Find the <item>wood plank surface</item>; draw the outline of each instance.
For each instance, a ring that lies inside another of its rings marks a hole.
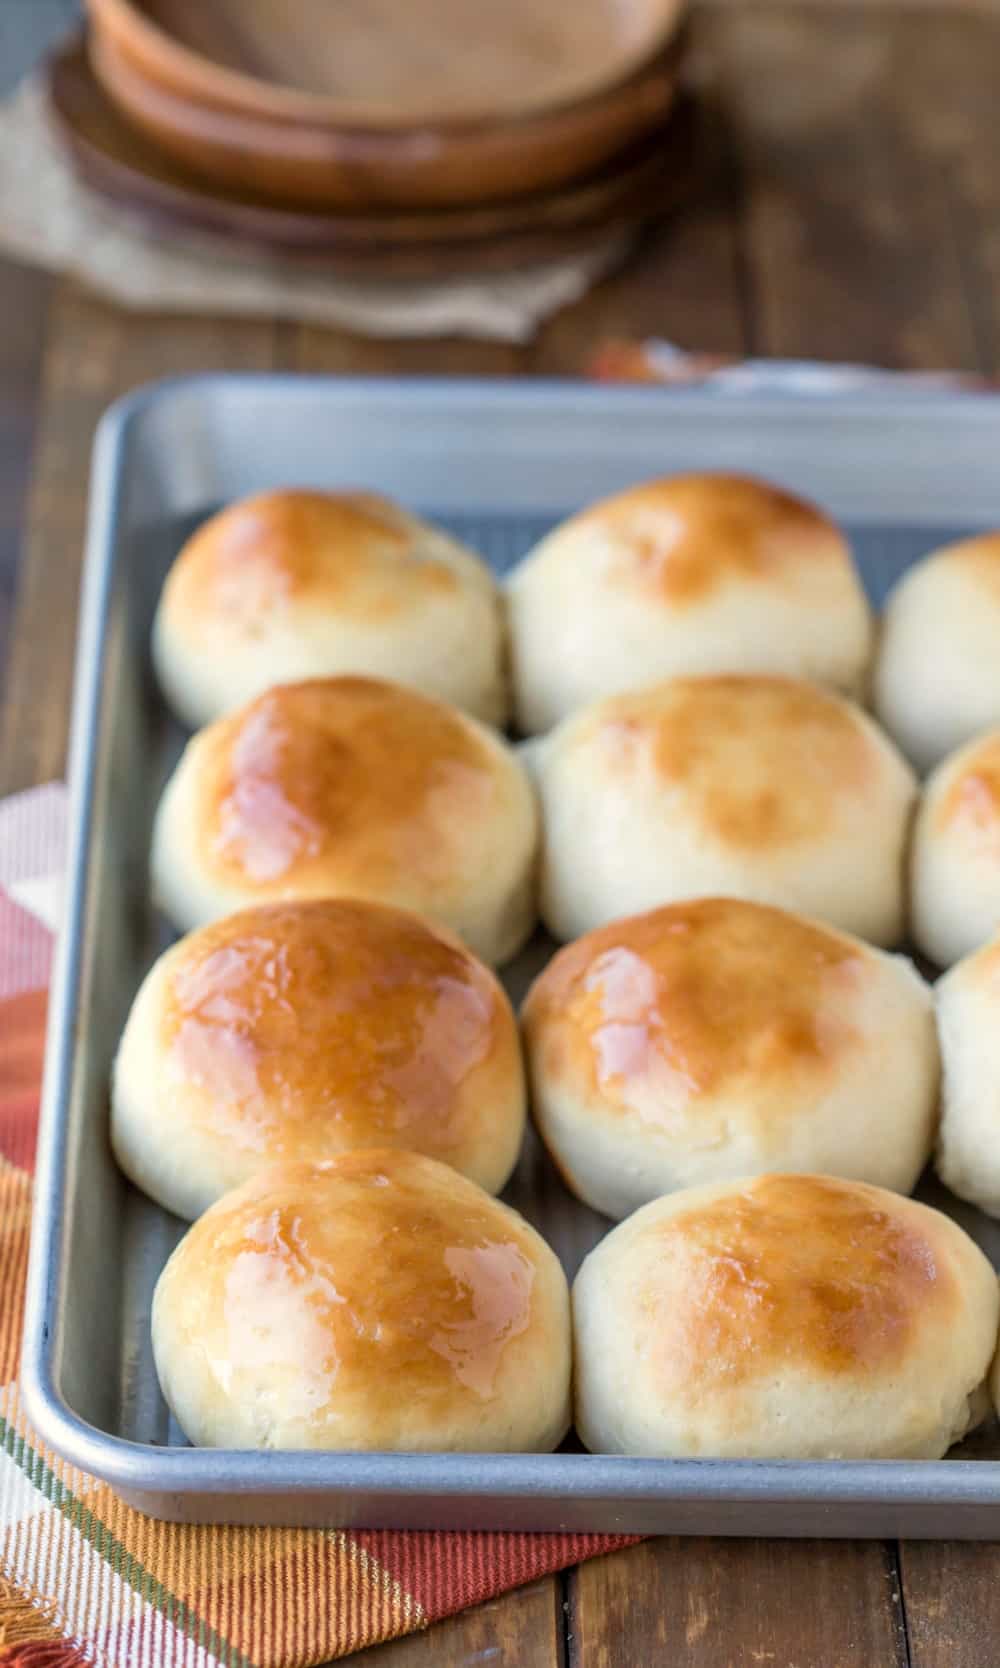
[[[6,693],[0,720],[0,794],[60,775],[64,762],[91,444],[96,423],[111,400],[148,379],[198,369],[268,369],[276,364],[276,331],[270,323],[189,319],[138,319],[83,294],[71,280],[59,280],[54,287],[47,328],[42,399],[28,507],[28,526],[6,670]]]
[[[0,319],[7,321],[0,328],[0,666],[4,660],[20,557],[29,468],[34,442],[50,284],[48,279],[22,265],[0,259]]]
[[[358,1668],[508,1668],[563,1668],[563,1614],[559,1579],[553,1577],[537,1582],[439,1623],[425,1632],[368,1651],[358,1658]]]
[[[90,441],[96,420],[110,399],[150,377],[192,369],[290,367],[338,372],[577,373],[604,337],[656,334],[708,351],[796,354],[1000,372],[1000,175],[995,116],[1000,104],[1000,16],[989,8],[917,6],[714,0],[699,9],[695,31],[700,72],[724,111],[721,158],[712,193],[648,242],[637,261],[552,321],[524,348],[460,341],[378,342],[312,327],[129,316],[84,295],[75,284],[0,269],[0,616],[25,507],[25,460],[37,428],[26,546],[8,658],[8,697],[0,718],[0,793],[49,778],[62,771]],[[988,1668],[1000,1619],[1000,1553],[992,1546],[665,1540],[587,1565],[369,1654],[378,1668],[494,1668],[658,1668]]]
[[[902,82],[923,20],[889,11],[869,14],[859,30],[857,12],[786,5],[710,14],[714,69],[736,133],[745,176],[745,267],[757,352],[784,357],[853,358],[893,366],[977,368],[975,335],[940,178],[928,175],[919,150],[920,120]]]
[[[1000,1636],[1000,1548],[996,1544],[911,1542],[900,1547],[900,1564],[905,1602],[905,1617],[912,1668],[991,1668],[998,1659],[997,1641]]]
[[[922,31],[907,31],[907,54],[902,61],[898,97],[906,99],[910,113],[909,130],[914,156],[920,160],[922,180],[934,180],[948,207],[951,231],[970,305],[980,368],[990,376],[1000,377],[1000,142],[997,137],[997,112],[1000,105],[1000,22],[996,16],[962,12],[931,14]]]
[[[893,1555],[878,1543],[662,1539],[583,1565],[570,1576],[568,1668],[652,1668],[668,1664],[686,1668],[907,1668],[906,1645]]]

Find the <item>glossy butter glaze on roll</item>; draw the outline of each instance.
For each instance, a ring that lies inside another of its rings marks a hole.
[[[491,1192],[500,1192],[516,1163],[524,1125],[524,1085],[517,1030],[508,999],[493,974],[448,933],[413,915],[357,900],[311,900],[260,906],[224,918],[184,938],[158,958],[135,999],[116,1060],[112,1098],[112,1142],[121,1167],[147,1194],[181,1217],[194,1218],[232,1187],[276,1161],[330,1157],[344,1150],[391,1146],[411,1149],[448,1163]]]
[[[712,894],[743,897],[813,915],[878,944],[891,945],[902,938],[904,850],[916,785],[912,772],[883,733],[852,703],[805,681],[763,676],[679,677],[595,703],[572,716],[532,749],[544,824],[540,898],[542,917],[556,937],[567,940],[622,916],[686,898]]]
[[[497,588],[485,563],[454,540],[380,495],[357,492],[322,492],[284,489],[243,499],[202,523],[180,552],[167,578],[154,625],[153,658],[167,699],[185,723],[200,727],[278,684],[347,673],[386,677],[456,705],[489,723],[502,724],[507,712],[503,627]]]
[[[417,911],[452,929],[488,962],[503,962],[519,948],[534,926],[537,816],[531,785],[512,751],[491,730],[452,708],[394,684],[348,677],[282,686],[201,731],[191,740],[164,793],[153,833],[153,880],[159,902],[179,927],[190,928],[253,903],[307,897],[355,896]]]
[[[910,874],[912,936],[919,949],[942,969],[969,954],[1000,929],[1000,733],[999,729],[972,741],[944,760],[925,783],[915,823]]]
[[[931,769],[943,758],[981,732],[1000,726],[1000,530],[946,546],[909,568],[891,592],[886,605],[874,681],[876,711],[882,723],[921,772]]]
[[[688,1458],[827,1459],[938,1459],[989,1411],[985,1381],[995,1352],[1000,1301],[994,1269],[970,1237],[951,1218],[912,1200],[860,1182],[814,1176],[770,1175],[679,1192],[651,1203],[614,1229],[586,1259],[574,1285],[576,1420],[579,1435],[592,1451]]]
[[[535,982],[522,1009],[534,1118],[548,1148],[570,1188],[591,1207],[617,1218],[672,1190],[771,1170],[830,1172],[910,1192],[931,1153],[937,1107],[939,1067],[931,992],[909,963],[814,921],[745,901],[721,898],[674,904],[594,931],[561,950]]]
[[[768,672],[807,677],[858,696],[864,692],[872,644],[872,619],[846,540],[829,518],[812,505],[761,480],[726,474],[689,474],[651,481],[599,502],[557,527],[515,570],[508,583],[516,714],[521,729],[532,734],[549,728],[588,701],[672,675],[724,672]]]
[[[452,1170],[411,1152],[370,1150],[322,1162],[277,1165],[224,1197],[194,1224],[169,1260],[157,1284],[152,1315],[154,1353],[163,1393],[190,1441],[206,1446],[283,1449],[549,1451],[559,1443],[569,1423],[570,1353],[569,1303],[565,1277],[553,1252],[522,1218]]]

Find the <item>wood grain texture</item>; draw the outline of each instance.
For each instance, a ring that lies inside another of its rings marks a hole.
[[[923,180],[928,181],[945,205],[948,229],[968,301],[979,366],[987,375],[1000,376],[1000,170],[997,166],[996,116],[1000,100],[1000,15],[960,11],[953,14],[932,13],[919,32],[912,27],[905,32],[896,97],[908,108],[911,143]]]
[[[10,637],[5,703],[0,718],[0,794],[58,776],[63,771],[74,653],[77,603],[91,445],[96,422],[111,400],[150,378],[201,368],[264,369],[275,366],[277,337],[272,325],[187,319],[137,319],[84,295],[71,280],[56,284],[48,317],[42,396],[28,509],[28,530]]]
[[[937,1543],[904,1543],[900,1549],[900,1564],[905,1600],[905,1617],[912,1668],[982,1668],[996,1660],[996,1641],[1000,1632],[1000,1546],[995,1544]]]
[[[50,288],[49,280],[26,267],[0,260],[0,316],[5,322],[0,331],[0,666],[4,659],[20,556],[28,478],[40,389],[44,334]]]
[[[426,1632],[371,1650],[358,1658],[358,1668],[563,1668],[561,1585],[558,1577],[549,1577],[435,1625]]]
[[[570,1576],[569,1668],[636,1668],[640,1664],[681,1664],[687,1668],[905,1668],[907,1657],[893,1560],[878,1543],[663,1539],[583,1565]]]
[[[917,47],[923,21],[910,14],[871,13],[859,30],[857,13],[834,7],[804,9],[795,5],[712,12],[713,68],[736,134],[745,174],[744,257],[757,352],[777,356],[851,357],[892,366],[979,367],[976,341],[941,179],[928,174],[921,151],[921,130],[927,113],[917,108],[905,85],[906,66]],[[960,106],[960,90],[940,88],[939,99]]]

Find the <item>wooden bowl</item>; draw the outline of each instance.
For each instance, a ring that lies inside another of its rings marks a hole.
[[[179,98],[251,115],[353,128],[400,130],[457,124],[494,125],[586,101],[629,79],[663,50],[678,29],[687,0],[508,0],[196,0],[86,0],[93,20],[145,77]]]
[[[351,207],[424,207],[500,201],[552,188],[590,173],[661,126],[675,98],[682,37],[625,83],[580,105],[499,125],[411,132],[342,129],[226,110],[182,98],[145,74],[100,24],[91,34],[90,49],[95,75],[127,119],[163,152],[213,184],[300,206]]]
[[[84,43],[78,40],[54,54],[47,64],[48,105],[59,138],[84,182],[155,230],[199,234],[338,271],[397,277],[439,276],[441,272],[497,270],[566,254],[617,231],[626,232],[679,207],[704,177],[707,133],[701,110],[682,94],[666,128],[595,176],[560,190],[491,206],[422,212],[355,213],[281,207],[247,193],[220,191],[200,181],[159,152],[126,122],[93,75]]]

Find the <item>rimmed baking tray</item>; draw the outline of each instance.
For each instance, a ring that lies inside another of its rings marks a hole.
[[[144,388],[109,411],[96,438],[71,743],[71,847],[64,923],[51,1003],[23,1364],[26,1407],[41,1437],[71,1463],[107,1481],[138,1509],[169,1519],[294,1524],[843,1536],[1000,1536],[1000,1434],[993,1426],[942,1462],[685,1462],[586,1455],[570,1446],[555,1455],[268,1453],[191,1449],[166,1414],[152,1364],[147,1320],[153,1283],[183,1226],[132,1190],[117,1171],[107,1142],[107,1076],[121,1027],[142,974],[169,936],[148,902],[146,867],[151,819],[160,786],[183,738],[164,712],[149,672],[148,632],[161,580],[186,531],[215,506],[249,490],[286,483],[380,488],[452,525],[502,571],[556,518],[589,499],[652,474],[689,467],[753,469],[817,498],[849,526],[866,582],[877,601],[898,572],[937,542],[1000,521],[1000,399],[986,395],[760,398],[530,382],[352,380],[226,375],[181,379]],[[531,1138],[507,1195],[553,1242],[570,1273],[608,1225],[571,1199]],[[930,1185],[924,1194],[959,1218],[1000,1264],[1000,1226]],[[509,982],[515,999],[549,950],[540,939],[514,967]]]

